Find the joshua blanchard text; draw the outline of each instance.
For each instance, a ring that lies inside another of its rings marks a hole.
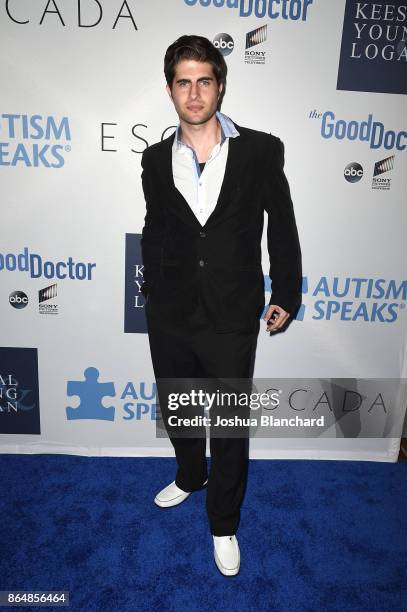
[[[315,426],[320,427],[324,427],[324,415],[317,418],[303,418],[298,416],[287,418],[277,418],[272,415],[261,415],[259,419],[255,417],[249,418],[243,418],[236,416],[229,418],[223,418],[219,414],[212,424],[212,417],[202,416],[195,416],[191,418],[182,418],[172,414],[168,419],[169,426],[184,427],[218,426],[241,427],[255,426],[272,427],[310,427]]]

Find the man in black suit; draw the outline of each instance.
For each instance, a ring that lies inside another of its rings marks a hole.
[[[284,154],[283,144],[277,137],[239,126],[218,110],[225,92],[227,66],[220,53],[206,37],[182,36],[167,49],[164,64],[167,88],[180,120],[176,134],[147,148],[142,157],[142,181],[146,204],[145,223],[142,234],[142,252],[144,268],[142,291],[146,299],[145,307],[153,368],[157,379],[198,378],[229,378],[250,380],[253,374],[256,345],[264,303],[264,281],[261,263],[261,241],[265,209],[268,214],[267,240],[272,284],[272,295],[265,317],[270,335],[287,326],[301,303],[301,253],[289,187],[283,170]],[[208,477],[204,437],[173,437],[166,423],[175,452],[178,466],[175,481],[158,493],[154,501],[161,507],[175,506],[185,500],[191,493],[207,485],[207,511],[214,544],[214,556],[217,567],[226,576],[238,574],[240,564],[240,553],[236,536],[247,479],[248,453],[248,437],[210,437],[211,469]]]

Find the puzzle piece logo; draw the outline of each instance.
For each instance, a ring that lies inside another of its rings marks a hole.
[[[114,406],[104,407],[101,400],[105,396],[115,397],[115,388],[113,382],[98,382],[99,374],[99,370],[94,367],[89,367],[84,372],[85,381],[67,381],[67,396],[79,396],[81,402],[79,406],[75,408],[71,407],[66,407],[67,420],[88,419],[114,421],[115,410]]]

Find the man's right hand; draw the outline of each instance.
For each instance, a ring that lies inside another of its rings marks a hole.
[[[266,332],[274,332],[281,328],[285,324],[288,319],[290,315],[281,307],[277,305],[270,304],[268,309],[263,319],[268,322],[269,320],[271,321],[267,325]]]

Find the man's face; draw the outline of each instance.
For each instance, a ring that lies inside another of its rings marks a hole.
[[[177,113],[180,119],[192,125],[200,125],[206,123],[215,113],[217,109],[218,99],[223,88],[222,84],[218,85],[211,64],[194,60],[182,60],[175,66],[175,73],[171,88],[167,84],[167,90],[174,104]]]

